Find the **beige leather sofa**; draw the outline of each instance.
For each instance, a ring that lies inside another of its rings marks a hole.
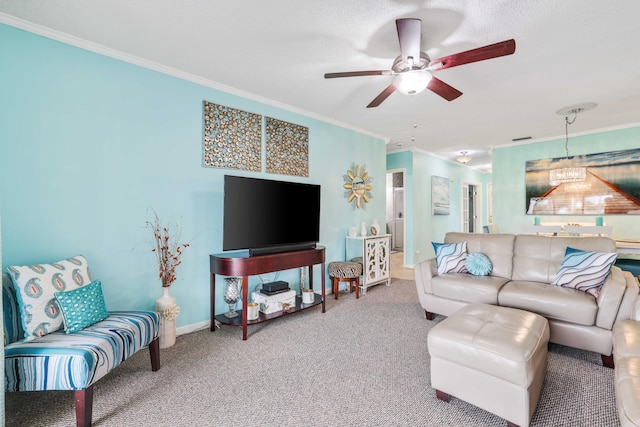
[[[548,319],[550,330],[550,342],[599,353],[605,366],[614,367],[612,328],[616,321],[630,318],[633,304],[639,292],[638,283],[630,273],[613,266],[597,298],[585,292],[550,284],[562,263],[567,246],[586,251],[611,253],[616,251],[615,241],[607,237],[558,237],[530,235],[458,233],[451,232],[446,234],[445,243],[456,243],[467,242],[467,252],[481,252],[491,260],[493,268],[489,276],[475,276],[464,273],[448,273],[438,277],[435,257],[418,263],[415,268],[415,279],[420,302],[430,320],[437,314],[448,316],[470,303],[483,303],[523,309],[542,315]]]
[[[615,367],[615,383],[616,399],[621,427],[634,426],[640,426],[640,310],[640,300],[636,300],[630,320],[621,320],[614,325],[613,332],[613,340]]]

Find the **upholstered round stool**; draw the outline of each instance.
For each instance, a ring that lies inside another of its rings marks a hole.
[[[328,266],[329,274],[332,283],[332,287],[335,299],[338,299],[338,292],[339,283],[347,281],[349,282],[349,289],[352,293],[355,285],[356,297],[358,300],[359,296],[360,276],[362,273],[362,263],[346,261],[344,262],[340,261],[330,262]]]

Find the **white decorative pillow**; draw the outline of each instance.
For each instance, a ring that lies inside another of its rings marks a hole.
[[[449,244],[432,242],[435,251],[438,270],[438,275],[442,275],[448,273],[468,273],[465,263],[467,256],[467,246],[466,242]]]
[[[31,340],[62,329],[63,321],[60,308],[54,296],[55,292],[68,291],[76,289],[91,282],[90,274],[86,259],[82,256],[78,256],[50,264],[40,264],[28,266],[12,266],[7,268],[15,288],[20,308],[21,318],[26,340]]]
[[[597,297],[604,282],[611,268],[617,257],[617,253],[605,253],[587,252],[573,248],[567,246],[563,262],[551,283],[555,285],[572,288],[589,293],[595,297]]]

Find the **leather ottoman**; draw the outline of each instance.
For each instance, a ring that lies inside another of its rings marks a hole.
[[[450,394],[507,420],[509,426],[528,426],[537,405],[546,374],[549,328],[547,320],[542,316],[519,309],[481,304],[471,304],[464,307],[431,329],[428,335],[428,348],[431,358],[431,382],[438,398],[448,402]]]

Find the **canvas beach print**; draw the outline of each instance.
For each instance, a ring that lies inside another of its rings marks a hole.
[[[432,215],[449,215],[450,211],[450,199],[449,178],[436,176],[432,176]]]
[[[527,161],[525,181],[526,189],[526,213],[532,215],[584,215],[625,214],[640,215],[640,149],[632,149],[576,156]]]

